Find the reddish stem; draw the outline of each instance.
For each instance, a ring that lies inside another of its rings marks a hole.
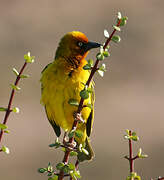
[[[159,177],[158,180],[164,180],[164,177]]]
[[[99,60],[97,59],[92,69],[89,77],[87,81],[86,85],[89,86],[94,75],[98,68]],[[106,41],[104,46],[103,47],[104,51],[106,49],[113,36],[116,31],[116,29],[114,29],[110,36]],[[67,149],[64,156],[63,161],[64,164],[67,164],[69,159],[70,150]],[[78,113],[80,114],[83,108],[84,99],[82,98],[81,97],[77,112]],[[63,180],[64,174],[65,173],[61,170],[59,174],[59,179],[57,180]],[[72,129],[76,130],[78,122],[75,119],[72,127]],[[69,143],[72,143],[74,139],[74,137],[72,137],[69,139]],[[117,25],[115,26],[119,27],[121,22],[121,19],[119,19]]]
[[[12,89],[10,97],[8,104],[8,105],[5,115],[3,122],[3,124],[6,124],[8,120],[8,118],[11,112],[12,112],[11,107],[15,93],[15,89]],[[20,77],[22,74],[27,64],[27,62],[25,62],[20,71],[19,74],[16,79],[14,85],[17,86],[19,81],[21,77]],[[4,132],[5,131],[1,130],[0,135],[0,143],[1,143]]]
[[[134,170],[134,161],[133,156],[132,145],[132,141],[133,140],[129,139],[129,158],[130,168],[130,172],[131,174]],[[133,135],[132,134],[130,130],[129,132],[129,136]]]

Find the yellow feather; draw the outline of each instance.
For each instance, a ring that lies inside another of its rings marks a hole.
[[[50,122],[54,121],[56,125],[60,127],[65,131],[70,131],[72,127],[74,119],[72,114],[77,111],[77,107],[71,105],[67,102],[71,99],[75,99],[79,102],[81,97],[80,96],[80,92],[84,87],[89,77],[90,73],[88,70],[83,70],[83,66],[87,64],[85,57],[88,52],[85,52],[76,45],[80,41],[86,44],[88,41],[87,37],[81,32],[74,31],[67,34],[62,38],[56,53],[55,60],[50,64],[43,70],[41,79],[42,89],[42,93],[41,102],[46,108],[47,115]],[[86,124],[89,116],[91,112],[91,109],[87,107],[84,107],[81,113],[83,119],[84,119],[85,123],[79,123],[77,129],[83,133],[83,138],[76,138],[76,141],[80,144],[81,142],[84,146],[87,135],[86,130]],[[84,105],[89,103],[93,105],[94,104],[93,95],[90,93],[90,97],[84,101]],[[92,82],[90,86],[94,86]],[[91,125],[92,127],[93,119]]]

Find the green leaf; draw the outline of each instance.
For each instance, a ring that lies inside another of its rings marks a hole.
[[[130,138],[134,141],[138,141],[139,139],[139,137],[137,136],[133,136]]]
[[[53,172],[53,168],[49,162],[48,166],[47,171],[52,173]],[[52,175],[52,174],[51,173],[51,175]]]
[[[141,153],[140,158],[147,158],[149,156],[146,154],[142,154]]]
[[[6,153],[7,154],[11,153],[10,152],[9,148],[5,146],[2,146],[2,151]]]
[[[48,173],[47,176],[52,176],[52,173]]]
[[[11,132],[8,130],[4,130],[4,134],[5,133],[9,134]]]
[[[85,70],[91,70],[92,68],[93,67],[89,64],[87,64],[82,68]]]
[[[132,132],[132,136],[136,136],[136,132]]]
[[[73,151],[71,151],[70,154],[70,156],[77,156],[79,154],[77,152]]]
[[[87,62],[88,60],[88,65],[89,63],[92,67],[93,63],[93,59],[88,59]]]
[[[49,147],[55,147],[55,143],[51,143],[53,144],[49,144]]]
[[[7,111],[7,108],[1,107],[0,106],[0,111]]]
[[[66,165],[61,169],[65,172],[63,173],[69,173],[70,170],[69,169],[68,165]]]
[[[56,167],[58,170],[62,170],[64,166],[65,166],[63,162],[59,163],[56,165]]]
[[[103,53],[104,57],[109,57],[110,55],[111,54],[107,51],[104,51]]]
[[[135,175],[134,180],[141,180],[141,177],[140,176],[136,176]]]
[[[149,155],[143,154],[142,153],[142,149],[140,148],[137,155],[138,155],[139,158],[147,158],[148,156]]]
[[[71,163],[68,164],[69,170],[75,170],[75,165]]]
[[[118,12],[117,15],[118,19],[121,19],[122,17],[121,12]]]
[[[105,38],[109,38],[109,34],[107,30],[105,28],[104,33]]]
[[[131,177],[129,176],[127,176],[126,180],[131,180]]]
[[[98,74],[102,77],[104,76],[104,71],[100,70],[97,70]]]
[[[127,128],[125,131],[126,131],[127,135],[129,135],[129,131],[130,132]]]
[[[124,138],[127,140],[131,139],[130,138],[130,136],[128,135],[124,135]]]
[[[19,73],[14,67],[12,70],[17,77],[19,74]]]
[[[84,89],[85,90],[80,91],[80,94],[81,98],[86,99],[90,98],[89,97],[89,92],[88,91]]]
[[[73,180],[77,180],[77,179],[73,171],[70,171],[70,176],[71,176]]]
[[[89,92],[87,93],[92,93],[93,91],[93,89],[88,87],[85,89]]]
[[[47,172],[47,169],[45,168],[40,168],[39,167],[38,172],[41,173]]]
[[[124,17],[122,17],[121,21],[120,26],[123,26],[127,24],[128,17],[126,16]]]
[[[102,60],[104,60],[104,56],[103,53],[98,53],[96,56],[97,59],[101,61]]]
[[[64,152],[66,152],[66,148],[62,147],[61,150]]]
[[[139,156],[137,157],[140,157],[142,153],[142,149],[140,147],[137,155]]]
[[[137,173],[135,172],[131,172],[130,175],[130,177],[136,178],[134,177],[137,176]]]
[[[61,144],[60,142],[57,142],[50,144],[49,147],[53,147],[58,148],[62,145]]]
[[[58,148],[62,145],[61,144],[58,138],[57,138],[55,142],[55,143],[50,144],[49,147],[53,147]]]
[[[35,58],[35,57],[30,55],[30,52],[28,52],[28,53],[24,55],[24,58],[27,63],[33,63]]]
[[[87,155],[89,155],[89,153],[86,149],[82,148],[82,152]]]
[[[113,25],[113,28],[117,31],[121,31],[120,27]]]
[[[121,40],[120,36],[116,35],[114,36],[113,36],[111,40],[116,43],[119,43]]]
[[[74,175],[78,178],[81,178],[80,171],[78,170],[76,171],[74,171]]]
[[[78,148],[81,153],[82,151],[82,144],[80,144]]]
[[[23,75],[24,74],[20,75],[20,78],[29,78],[30,76],[26,74],[25,76],[25,74]]]
[[[12,89],[17,90],[17,91],[21,89],[21,88],[13,84],[11,84]]]
[[[104,75],[105,70],[106,72],[106,65],[103,63],[99,68],[97,71],[99,74],[99,75],[103,77]]]
[[[69,132],[68,137],[71,138],[74,136],[75,131],[73,130]]]
[[[103,54],[104,50],[104,47],[102,46],[100,46],[100,52],[99,50],[100,54]]]
[[[99,68],[99,70],[101,70],[105,72],[106,70],[106,65],[103,63]]]
[[[83,132],[79,130],[76,130],[75,132],[75,136],[79,138],[83,137]]]
[[[130,175],[130,180],[141,180],[141,177],[139,175],[138,176],[136,172],[132,172]]]
[[[0,122],[0,129],[2,129],[3,130],[8,128],[8,126],[4,124],[1,124]]]
[[[53,175],[55,176],[48,178],[48,180],[58,180],[58,176],[57,175]]]
[[[14,107],[12,110],[13,112],[17,113],[21,112],[20,111],[18,107]]]
[[[79,102],[75,99],[71,99],[67,102],[71,105],[74,106],[78,106],[79,104]]]

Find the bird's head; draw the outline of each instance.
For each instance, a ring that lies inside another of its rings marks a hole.
[[[56,52],[55,59],[62,57],[70,59],[71,58],[73,60],[75,58],[79,60],[79,61],[86,56],[89,50],[93,48],[97,48],[100,47],[100,44],[98,43],[88,41],[88,39],[85,34],[82,33],[78,31],[73,31],[68,33],[61,39],[61,40],[58,47]]]

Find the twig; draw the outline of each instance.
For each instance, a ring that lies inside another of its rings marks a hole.
[[[130,169],[130,174],[134,172],[134,161],[139,158],[139,155],[137,155],[133,157],[133,152],[132,143],[132,139],[130,138],[128,139],[129,145],[129,156],[127,156],[123,157],[129,161]],[[129,131],[129,137],[133,136],[132,135],[132,131],[130,129]]]
[[[133,140],[129,139],[129,158],[130,168],[130,172],[131,174],[134,170],[134,161],[133,156],[132,145],[132,141]],[[129,132],[129,136],[133,135],[132,134],[130,130]]]
[[[12,89],[10,97],[8,104],[8,105],[5,115],[3,122],[3,123],[5,126],[8,120],[8,118],[11,112],[12,112],[11,107],[15,93],[15,89]],[[19,81],[21,78],[21,76],[27,64],[27,62],[25,62],[20,71],[15,81],[14,85],[17,86]],[[1,128],[0,135],[0,143],[1,143],[4,132],[3,128],[2,130]]]

